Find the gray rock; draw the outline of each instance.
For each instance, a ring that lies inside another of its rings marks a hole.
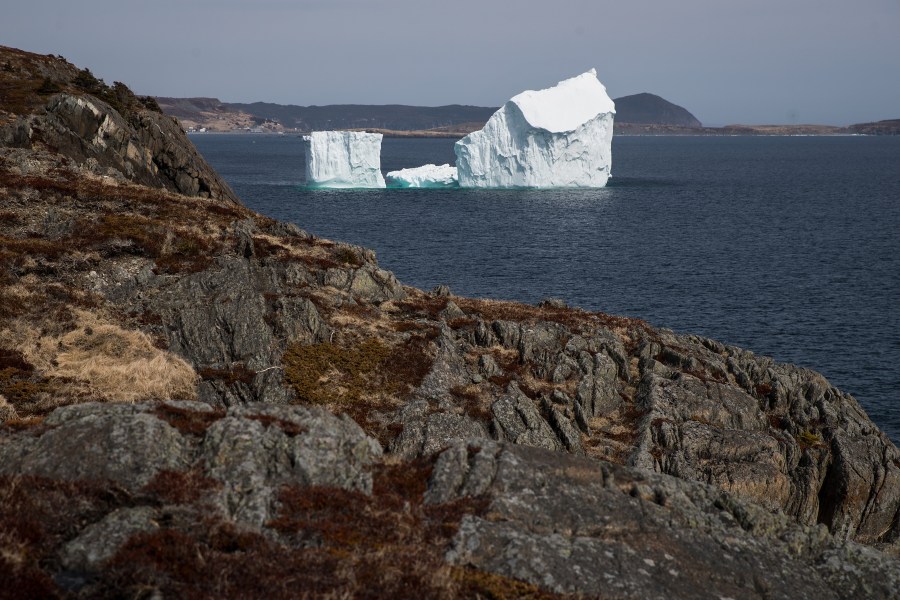
[[[87,572],[99,570],[103,563],[112,558],[121,546],[137,533],[151,531],[159,527],[156,518],[156,510],[149,507],[141,506],[132,508],[121,508],[110,513],[98,522],[90,525],[83,529],[76,538],[65,544],[60,553],[60,559],[63,566],[69,570]]]
[[[420,456],[429,456],[460,440],[475,439],[490,439],[487,426],[467,416],[443,412],[427,414],[427,403],[416,403],[417,410],[404,410],[402,418],[403,430],[391,445],[390,451],[408,460]]]
[[[576,392],[576,397],[587,419],[602,415],[607,415],[618,409],[622,404],[623,400],[619,392],[618,373],[618,368],[615,362],[604,349],[594,356],[590,372],[579,381]]]
[[[518,323],[510,321],[498,320],[492,323],[491,327],[498,343],[506,348],[518,348],[522,334],[521,327]]]
[[[570,418],[563,409],[553,405],[551,401],[544,401],[542,407],[547,419],[557,438],[568,452],[578,455],[584,454],[584,450],[581,442],[581,438],[578,431]]]
[[[170,403],[181,421],[198,420],[209,428],[189,427],[183,433],[163,420],[166,408],[153,402],[128,405],[90,403],[57,409],[45,420],[50,428],[36,435],[25,433],[0,436],[0,475],[35,475],[57,480],[111,480],[131,492],[137,492],[161,471],[181,471],[197,467],[201,475],[223,482],[214,500],[225,515],[257,528],[272,516],[277,493],[282,485],[328,486],[370,493],[372,484],[370,468],[383,454],[380,445],[348,417],[339,417],[319,408],[257,404],[231,408],[226,414],[199,403]]]
[[[447,555],[448,561],[527,581],[557,592],[621,598],[802,598],[811,600],[854,597],[893,598],[900,580],[900,563],[872,549],[835,540],[823,527],[799,526],[787,517],[732,497],[711,486],[535,448],[481,443],[478,447],[461,443],[438,456],[425,501],[438,504],[470,496],[486,496],[491,501],[485,516],[466,515]]]
[[[456,339],[449,327],[443,326],[436,342],[437,347],[436,354],[429,371],[425,376],[414,394],[416,399],[423,399],[448,408],[454,406],[456,401],[450,390],[457,387],[466,385],[470,381],[470,376],[464,360],[466,342]]]
[[[174,118],[148,110],[140,110],[127,118],[105,103],[92,96],[85,95],[77,96],[64,93],[54,95],[48,102],[45,114],[33,117],[31,127],[16,129],[13,137],[19,146],[39,141],[57,149],[62,154],[81,162],[92,158],[98,166],[120,173],[135,183],[162,188],[190,196],[200,196],[237,204],[238,200],[229,187],[204,160],[189,141]]]
[[[679,352],[644,348],[642,363],[644,371],[636,396],[636,406],[645,414],[640,423],[638,441],[629,459],[629,463],[687,479],[714,483],[733,493],[755,501],[773,510],[783,510],[805,524],[824,523],[838,536],[863,542],[895,542],[900,532],[900,472],[898,451],[880,432],[874,430],[854,399],[832,389],[820,375],[788,365],[780,365],[734,348],[727,348],[728,361],[710,351],[721,346],[704,339],[678,338]],[[648,358],[651,354],[677,368],[689,366],[692,374],[673,372],[669,365],[659,370],[660,361]],[[729,369],[744,386],[730,383],[718,370]]]
[[[160,333],[167,339],[169,350],[185,358],[199,371],[226,373],[237,368],[243,369],[242,377],[228,383],[208,377],[199,383],[198,395],[201,400],[220,406],[229,406],[258,401],[285,403],[292,399],[289,390],[284,387],[281,358],[286,347],[292,343],[315,343],[329,339],[332,331],[320,315],[314,303],[307,298],[289,293],[299,283],[307,280],[308,274],[296,265],[270,264],[235,256],[221,258],[209,269],[174,279],[155,277],[149,282],[118,291],[110,298],[134,307],[135,311],[156,314],[163,323]]]
[[[493,416],[493,428],[498,438],[518,444],[541,447],[553,450],[558,450],[562,447],[552,428],[541,416],[532,400],[523,394],[515,382],[510,382],[505,394],[492,404],[491,409]]]
[[[380,457],[382,452],[380,445],[366,434],[351,419],[341,419],[321,409],[293,406],[250,405],[228,409],[228,415],[211,426],[202,442],[200,459],[208,476],[222,481],[223,488],[219,495],[219,503],[231,518],[259,527],[272,516],[278,489],[285,484],[338,487],[370,493],[372,484],[370,465]]]
[[[451,300],[447,302],[447,304],[443,310],[439,313],[439,317],[444,320],[450,320],[465,317],[466,313],[460,309],[458,305]]]
[[[485,377],[488,378],[501,374],[502,371],[491,354],[483,354],[479,356],[478,363],[479,372]]]
[[[18,474],[39,476],[57,480],[108,479],[131,491],[138,490],[162,470],[179,470],[187,467],[189,455],[188,444],[176,429],[147,411],[147,405],[127,405],[90,403],[55,410],[45,422],[52,427],[37,437],[20,434],[4,439],[0,447],[0,473],[7,475]]]
[[[545,298],[538,303],[538,306],[542,308],[546,308],[565,309],[569,307],[565,300],[557,298]]]

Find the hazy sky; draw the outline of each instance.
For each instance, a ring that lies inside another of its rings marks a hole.
[[[638,0],[611,2],[594,0],[8,0],[0,13],[0,43],[36,52],[59,54],[110,82],[123,81],[139,93],[170,96],[214,96],[232,102],[268,101],[303,105],[345,103],[441,105],[454,103],[497,106],[519,91],[544,87],[594,66],[612,97],[649,91],[687,108],[706,124],[751,123],[849,123],[900,117],[900,0]]]

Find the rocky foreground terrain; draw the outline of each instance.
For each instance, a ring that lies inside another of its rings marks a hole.
[[[193,148],[175,121],[119,84],[110,87],[62,60],[0,47],[0,549],[1,597],[552,597],[570,595],[607,598],[892,598],[900,587],[900,453],[850,396],[834,388],[819,374],[700,337],[679,335],[636,320],[582,311],[550,299],[538,306],[456,297],[445,287],[426,292],[403,285],[379,267],[371,250],[321,239],[245,209]]]

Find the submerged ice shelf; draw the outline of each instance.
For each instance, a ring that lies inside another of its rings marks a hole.
[[[306,154],[306,175],[307,185],[314,187],[335,188],[385,188],[385,183],[380,167],[380,156],[383,134],[345,131],[317,131],[303,137]]]
[[[597,79],[595,69],[563,81],[551,88],[537,91],[525,91],[513,97],[491,116],[484,128],[468,135],[455,144],[459,187],[505,188],[526,187],[544,188],[563,187],[604,187],[610,175],[611,161],[611,145],[615,107],[602,83]]]

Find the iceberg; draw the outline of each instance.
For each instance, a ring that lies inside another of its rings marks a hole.
[[[436,188],[457,187],[457,169],[447,164],[441,165],[427,164],[420,167],[404,169],[388,172],[386,176],[389,187],[410,188]]]
[[[491,116],[484,128],[465,136],[455,144],[459,187],[500,188],[532,187],[541,188],[576,187],[604,187],[610,175],[611,163],[611,145],[615,107],[604,86],[597,78],[595,68],[581,75],[562,81],[552,88],[536,91],[525,91],[513,97]]]
[[[303,137],[306,154],[306,184],[313,187],[334,188],[385,188],[385,183],[380,167],[380,155],[383,134],[345,131],[317,131]]]

